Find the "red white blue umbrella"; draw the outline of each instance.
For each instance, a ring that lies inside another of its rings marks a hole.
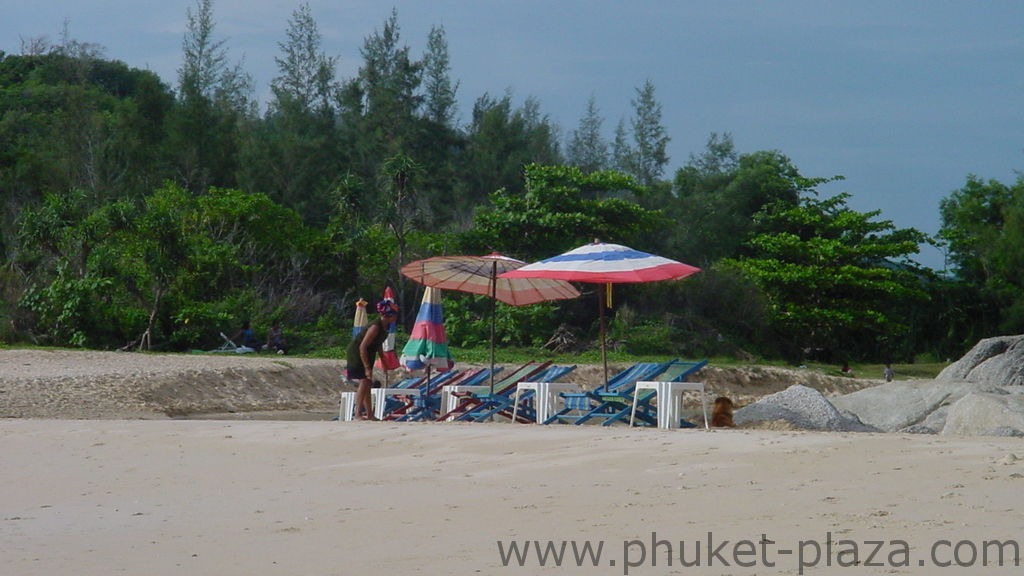
[[[684,278],[701,270],[680,262],[640,251],[622,245],[594,242],[556,256],[501,274],[501,278],[545,278],[588,283],[639,283]]]
[[[402,350],[401,363],[410,371],[429,370],[433,368],[443,371],[453,368],[454,362],[449,350],[447,337],[443,322],[443,308],[440,295],[441,291],[426,286],[420,307],[408,341]]]
[[[616,244],[594,242],[553,257],[501,274],[501,278],[543,278],[586,283],[605,284],[607,289],[599,291],[599,306],[602,359],[604,365],[606,386],[608,375],[605,336],[606,331],[604,314],[605,302],[610,300],[611,285],[618,283],[640,283],[684,278],[700,271],[697,267]]]

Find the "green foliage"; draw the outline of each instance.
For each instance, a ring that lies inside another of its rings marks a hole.
[[[95,334],[100,331],[102,318],[102,295],[113,283],[111,279],[88,276],[78,277],[71,273],[66,265],[60,265],[52,282],[46,285],[30,287],[22,299],[21,305],[38,315],[38,325],[47,329],[50,339],[54,344],[81,347],[94,343],[89,340],[90,334]]]
[[[446,292],[444,304],[445,329],[451,344],[460,347],[470,347],[489,346],[491,341],[491,327],[493,318],[495,344],[499,347],[514,346],[541,346],[551,337],[558,325],[557,306],[547,303],[516,307],[493,301],[487,297]]]
[[[924,235],[912,229],[896,229],[890,221],[874,221],[878,212],[859,213],[846,207],[847,194],[824,200],[805,198],[795,207],[782,203],[771,205],[757,216],[762,233],[749,241],[751,256],[727,261],[725,265],[741,271],[752,279],[766,295],[771,326],[788,348],[784,353],[797,358],[805,349],[850,350],[852,342],[860,342],[863,348],[855,353],[879,354],[884,352],[864,343],[881,343],[904,336],[908,328],[897,312],[902,304],[924,299],[918,276],[903,258],[915,252]]]
[[[613,319],[608,326],[608,344],[610,348],[623,351],[632,354],[658,354],[671,355],[677,351],[673,343],[670,326],[663,321],[660,322],[652,319],[641,320],[629,305],[622,305],[616,312]]]
[[[103,255],[102,245],[113,229],[109,217],[114,211],[102,209],[93,211],[89,208],[92,198],[84,191],[74,190],[63,194],[48,194],[40,205],[22,212],[19,238],[22,261],[30,279],[20,300],[20,306],[36,315],[35,329],[42,333],[40,337],[59,345],[83,346],[92,345],[109,334],[110,325],[126,322],[123,317],[112,323],[108,316],[112,303],[110,289],[114,276],[95,264],[95,255]]]
[[[450,78],[450,65],[447,42],[443,27],[433,26],[428,34],[427,51],[423,59],[426,92],[425,105],[427,119],[436,124],[443,126],[451,126],[457,107],[456,94],[458,83],[453,84]]]
[[[33,276],[22,304],[37,315],[37,325],[45,329],[55,343],[102,346],[121,345],[145,332],[146,340],[179,349],[209,342],[244,318],[263,319],[271,314],[287,315],[291,307],[264,308],[266,302],[286,303],[295,289],[315,284],[307,268],[296,266],[297,256],[315,253],[310,248],[319,245],[319,233],[303,227],[295,213],[272,204],[266,196],[217,189],[197,198],[178,186],[166,185],[136,204],[125,202],[89,209],[85,194],[50,195],[41,207],[23,215],[23,244],[26,256],[33,255]]]
[[[804,178],[788,158],[776,151],[737,155],[730,136],[713,134],[703,155],[691,159],[689,164],[677,172],[674,183],[675,197],[648,200],[647,205],[657,201],[663,206],[668,217],[683,224],[672,230],[666,242],[669,252],[679,254],[685,261],[706,267],[723,258],[732,258],[743,254],[744,244],[758,231],[758,221],[753,216],[770,204],[777,203],[796,205],[801,195],[813,193],[814,187],[839,178]]]
[[[560,161],[557,142],[554,137],[554,128],[546,117],[539,114],[537,101],[528,99],[521,108],[514,108],[509,94],[498,100],[486,94],[475,101],[473,108],[471,122],[467,129],[462,165],[458,171],[461,182],[455,191],[455,200],[475,207],[483,202],[489,194],[504,189],[513,194],[521,192],[524,186],[522,178],[524,167],[533,164],[554,164]]]
[[[624,146],[621,139],[617,141],[618,149],[616,153],[618,160],[616,167],[632,175],[644,186],[654,185],[662,175],[668,162],[667,145],[670,139],[662,122],[662,107],[655,97],[653,83],[648,79],[642,87],[636,89],[636,97],[631,101],[634,110],[630,123],[632,131],[633,146]]]
[[[321,53],[318,28],[307,5],[296,10],[288,22],[267,114],[257,115],[249,75],[228,60],[227,43],[216,38],[212,1],[199,0],[189,12],[176,92],[151,72],[100,59],[99,51],[72,40],[46,54],[0,57],[0,251],[5,257],[2,279],[4,333],[51,343],[108,348],[145,340],[169,349],[218,345],[217,332],[232,330],[245,318],[259,326],[280,318],[296,342],[315,347],[343,345],[354,297],[376,298],[386,284],[394,287],[407,314],[416,311],[416,288],[397,274],[407,261],[439,254],[483,254],[495,249],[526,260],[538,260],[596,239],[627,244],[706,268],[686,282],[615,288],[623,308],[611,311],[610,326],[625,355],[655,348],[683,356],[777,352],[777,348],[836,346],[855,355],[954,357],[982,336],[1024,330],[1024,186],[970,178],[942,203],[942,235],[956,277],[937,277],[899,260],[923,237],[834,205],[800,201],[831,178],[807,178],[778,150],[739,154],[729,135],[711,134],[706,150],[664,182],[666,132],[650,81],[637,91],[632,118],[617,125],[609,156],[593,97],[568,145],[569,166],[563,166],[559,130],[533,97],[516,106],[510,93],[477,97],[467,126],[453,119],[458,82],[451,79],[444,29],[432,28],[420,59],[403,43],[396,10],[364,41],[356,76],[336,82],[336,60]],[[498,307],[499,345],[533,346],[563,324],[586,344],[597,339],[593,292],[576,301],[522,309]],[[488,301],[452,300],[452,332],[465,343],[489,341]]]
[[[948,243],[949,259],[960,278],[985,283],[995,271],[997,256],[1009,216],[1022,193],[996,181],[984,182],[973,175],[968,177],[965,186],[940,202],[942,226],[938,235]],[[1024,182],[1019,180],[1017,187],[1024,188]]]
[[[360,294],[366,294],[368,299],[377,297],[392,277],[397,253],[397,239],[384,225],[375,224],[368,227],[355,243],[355,262],[359,275],[356,284]]]
[[[253,129],[250,138],[243,141],[242,158],[238,176],[240,185],[247,190],[264,192],[277,202],[298,211],[305,222],[322,226],[330,216],[330,192],[332,181],[326,174],[339,169],[345,157],[339,141],[335,124],[338,113],[335,97],[341,86],[335,78],[336,58],[330,58],[321,51],[321,36],[308,4],[302,4],[291,14],[284,42],[279,43],[283,55],[275,59],[279,74],[270,82],[273,96],[264,122]]]
[[[470,251],[483,253],[492,249],[529,261],[545,258],[599,238],[604,241],[628,243],[642,232],[650,232],[661,220],[657,211],[643,209],[635,203],[619,198],[602,198],[604,194],[639,191],[638,187],[630,177],[614,171],[603,171],[584,174],[579,168],[564,166],[544,166],[533,164],[525,168],[526,191],[523,195],[500,190],[491,195],[493,207],[481,209],[476,216],[474,228],[465,235],[464,244]]]
[[[1024,331],[1024,259],[1021,248],[1024,234],[1024,175],[1009,186],[993,180],[985,182],[971,174],[962,188],[940,202],[942,225],[938,236],[946,243],[949,261],[955,273],[954,277],[943,281],[940,287],[943,301],[952,304],[941,311],[948,343],[961,353],[981,338],[1003,334],[1015,334]],[[949,351],[947,347],[940,355]]]
[[[588,100],[586,110],[577,127],[572,134],[567,151],[567,163],[579,168],[585,173],[608,169],[609,159],[608,145],[604,140],[601,134],[601,128],[603,121],[598,112],[595,98],[593,94]]]
[[[237,173],[240,162],[240,143],[244,126],[255,112],[251,101],[252,79],[239,64],[232,65],[228,60],[228,51],[224,40],[217,40],[215,33],[216,23],[213,17],[213,0],[196,0],[196,12],[186,8],[187,27],[183,43],[183,63],[179,69],[178,88],[179,101],[168,120],[169,138],[174,155],[174,164],[184,183],[185,187],[194,193],[200,193],[212,186],[233,187],[237,184]]]
[[[113,199],[148,181],[161,170],[159,145],[164,133],[164,120],[173,103],[172,95],[152,72],[128,69],[123,63],[101,61],[89,56],[76,57],[54,53],[40,56],[0,56],[0,189],[4,190],[4,204],[31,203],[41,200],[45,194],[77,189],[91,193],[101,200]],[[5,234],[13,230],[13,223],[5,217],[2,230]]]

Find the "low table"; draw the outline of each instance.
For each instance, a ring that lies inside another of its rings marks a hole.
[[[658,405],[657,410],[658,427],[666,429],[679,427],[682,413],[682,394],[687,391],[696,391],[700,393],[705,426],[705,430],[709,428],[706,397],[704,383],[642,381],[636,383],[634,391],[634,400],[630,420],[630,426],[634,425],[637,403],[635,399],[639,397],[642,390],[655,390]]]
[[[543,423],[551,416],[558,401],[561,397],[561,393],[571,391],[578,391],[580,386],[570,383],[548,382],[521,382],[517,384],[515,407],[513,411],[513,422],[515,422],[518,409],[520,396],[527,390],[534,390],[536,399],[536,423]]]
[[[459,404],[462,398],[456,394],[470,393],[474,395],[490,393],[490,385],[447,385],[442,387],[441,392],[441,405],[443,410],[443,414],[447,414],[454,410]]]

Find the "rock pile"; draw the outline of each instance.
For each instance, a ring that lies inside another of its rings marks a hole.
[[[946,368],[933,380],[891,382],[828,399],[815,391],[796,386],[738,410],[735,418],[737,423],[785,421],[801,429],[902,432],[951,435],[1024,436],[1024,335],[989,338],[981,341],[963,357]]]
[[[799,429],[831,431],[879,431],[875,428],[866,425],[851,413],[840,411],[817,390],[801,385],[794,385],[782,391],[765,397],[735,412],[734,421],[739,425],[757,422],[771,422],[784,421]]]

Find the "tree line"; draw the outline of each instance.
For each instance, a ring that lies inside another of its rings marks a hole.
[[[21,55],[0,54],[0,223],[2,340],[82,347],[179,350],[214,347],[220,334],[248,320],[258,327],[282,321],[308,349],[343,345],[357,298],[376,299],[388,285],[397,291],[406,327],[414,318],[420,289],[397,274],[404,262],[440,254],[482,254],[496,251],[531,262],[600,238],[697,265],[704,271],[686,281],[618,287],[609,331],[613,344],[631,352],[688,355],[749,355],[769,358],[894,361],[957,356],[982,337],[1020,331],[1024,322],[1023,253],[1024,179],[1009,185],[968,175],[964,187],[942,200],[939,237],[896,227],[876,211],[861,213],[847,207],[847,193],[822,199],[817,188],[842,177],[807,177],[779,150],[739,153],[729,133],[710,134],[705,148],[669,174],[668,136],[653,82],[636,88],[630,119],[620,120],[608,142],[595,96],[590,97],[575,129],[564,135],[533,97],[516,106],[510,94],[477,96],[467,124],[456,122],[458,82],[452,78],[444,29],[432,28],[423,55],[413,55],[402,39],[396,10],[363,41],[359,71],[351,78],[336,77],[336,60],[323,53],[317,23],[308,5],[300,5],[289,18],[267,106],[255,102],[251,78],[216,36],[212,0],[198,0],[188,15],[177,84],[170,87],[153,73],[103,58],[101,47],[63,37],[59,43],[26,42]],[[541,346],[551,341],[591,343],[596,334],[593,298],[497,311],[502,345]],[[446,297],[446,325],[454,346],[474,346],[489,339],[490,306],[479,297]],[[917,265],[911,258],[926,241],[944,246],[952,268],[942,274]]]

